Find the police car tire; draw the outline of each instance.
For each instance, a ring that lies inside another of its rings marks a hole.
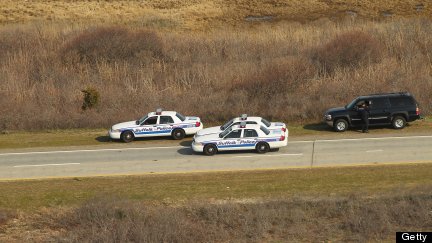
[[[122,132],[120,137],[123,142],[128,143],[133,141],[134,140],[134,136],[133,132],[129,131],[126,131]]]
[[[172,131],[172,135],[173,139],[178,140],[180,140],[184,138],[185,136],[185,131],[182,129],[175,129]]]
[[[211,156],[217,153],[217,147],[213,144],[208,144],[204,147],[203,151],[205,155]]]
[[[400,116],[395,116],[392,121],[392,126],[396,129],[403,129],[406,125],[406,119],[404,117]]]
[[[348,122],[344,119],[339,119],[337,120],[336,120],[333,127],[336,132],[343,132],[347,130],[348,128]]]
[[[269,143],[261,142],[257,144],[256,147],[256,151],[259,153],[265,153],[269,151],[270,149],[269,145],[267,144]]]

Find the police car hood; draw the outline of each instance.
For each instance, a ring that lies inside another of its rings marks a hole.
[[[218,140],[222,139],[219,137],[219,133],[214,133],[212,134],[208,134],[200,136],[198,136],[194,137],[195,142],[199,142],[199,143],[217,140]]]
[[[127,122],[119,123],[112,126],[112,129],[120,129],[124,128],[137,126],[136,123],[136,121],[129,121]]]
[[[218,133],[222,132],[220,128],[220,126],[216,126],[214,127],[206,128],[201,130],[196,133],[197,136],[201,136],[211,134],[220,134]]]

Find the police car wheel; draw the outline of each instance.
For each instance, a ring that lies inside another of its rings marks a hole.
[[[185,136],[185,131],[182,129],[175,129],[174,131],[173,129],[172,135],[173,139],[178,140],[183,139]]]
[[[400,116],[395,116],[392,121],[392,124],[395,129],[403,129],[406,125],[406,121],[404,117]]]
[[[122,132],[120,137],[123,142],[128,143],[132,141],[133,141],[134,137],[134,134],[130,131],[124,131],[123,134]]]
[[[203,151],[205,155],[211,156],[215,154],[216,154],[217,150],[216,146],[213,144],[209,144],[205,146]]]
[[[269,151],[270,149],[269,145],[267,143],[261,142],[257,144],[256,147],[256,151],[259,153],[265,153]]]
[[[334,126],[334,130],[337,132],[343,132],[347,130],[348,128],[348,124],[346,120],[344,119],[339,119],[335,121]]]

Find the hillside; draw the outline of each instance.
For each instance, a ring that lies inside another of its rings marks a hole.
[[[1,0],[0,5],[0,23],[4,24],[46,20],[56,22],[61,21],[84,22],[97,21],[108,23],[135,23],[139,25],[170,27],[179,27],[189,29],[200,29],[211,26],[240,25],[262,21],[276,21],[287,20],[305,22],[324,18],[331,19],[355,18],[373,20],[381,20],[390,18],[411,17],[432,17],[432,7],[428,1],[422,0],[349,0],[345,1],[339,0],[264,0],[196,0],[184,1],[180,0],[130,1],[100,1],[96,0],[78,1],[56,0],[58,1],[42,0],[27,1],[23,0]]]

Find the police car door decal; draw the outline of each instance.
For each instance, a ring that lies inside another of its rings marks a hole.
[[[236,130],[231,131],[228,135],[227,134],[223,140],[217,142],[217,144],[216,144],[219,149],[230,149],[235,148],[240,146],[241,136],[242,130],[240,129]]]
[[[157,131],[161,133],[171,133],[171,132],[173,129],[173,123],[174,123],[173,119],[169,116],[160,116],[160,120],[158,125],[157,127]]]
[[[256,131],[253,129],[245,129],[244,132],[242,139],[240,141],[240,145],[243,147],[255,147],[256,143],[257,143],[257,139],[258,135]]]
[[[154,134],[156,129],[156,125],[158,118],[157,116],[153,116],[148,118],[143,122],[143,124],[135,129],[134,130],[135,135],[144,136],[146,136]]]

